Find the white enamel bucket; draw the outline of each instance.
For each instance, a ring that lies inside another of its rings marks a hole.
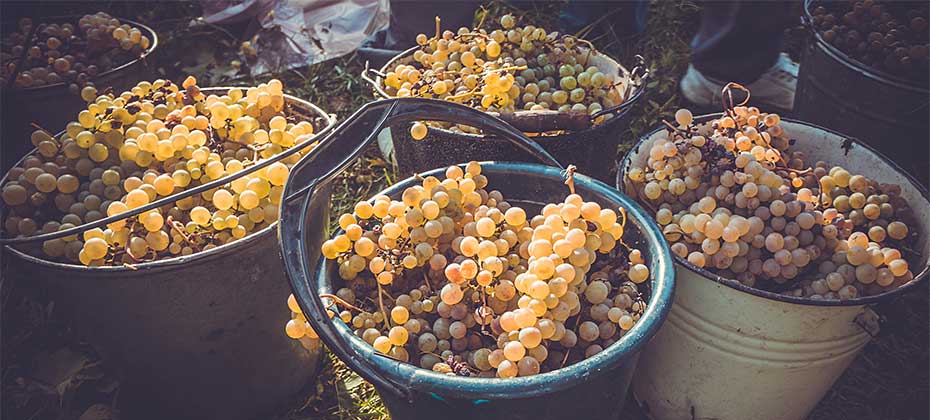
[[[752,289],[695,267],[676,256],[676,292],[673,306],[666,322],[643,352],[633,383],[635,397],[650,417],[657,420],[700,419],[727,420],[804,420],[823,396],[878,331],[877,317],[869,307],[912,289],[928,275],[930,204],[927,191],[896,165],[869,147],[846,136],[815,125],[784,119],[782,125],[789,138],[798,140],[791,149],[804,152],[809,162],[822,160],[884,183],[897,183],[919,222],[919,241],[909,246],[921,254],[920,261],[911,261],[914,281],[885,294],[849,300],[819,301],[793,297]],[[637,193],[625,175],[631,166],[644,167],[651,143],[664,135],[661,127],[643,137],[622,162],[618,174],[618,188],[633,198]],[[697,119],[707,121],[715,115]]]

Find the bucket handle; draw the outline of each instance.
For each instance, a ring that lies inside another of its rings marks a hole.
[[[369,83],[375,91],[377,95],[383,99],[388,99],[392,98],[381,86],[369,73],[377,77],[385,78],[387,76],[379,71],[369,67],[369,63],[370,62],[366,61],[365,68],[361,73],[360,77],[365,81]]]
[[[321,244],[326,234],[319,227],[305,226],[305,216],[313,205],[328,207],[329,197],[323,202],[313,200],[335,177],[341,173],[375,141],[379,132],[392,124],[425,120],[443,121],[467,124],[499,135],[531,154],[546,164],[563,168],[557,160],[531,139],[502,120],[470,107],[441,100],[418,98],[397,98],[371,102],[365,105],[334,129],[320,145],[304,157],[294,166],[284,190],[279,221],[279,241],[286,272],[301,309],[321,339],[331,351],[379,389],[388,392],[406,401],[412,397],[409,387],[379,373],[378,365],[385,361],[358,352],[341,336],[318,293],[324,292],[325,284],[314,280],[316,266],[321,259]]]
[[[620,104],[597,112],[589,116],[592,122],[598,117],[610,114],[616,115],[625,112],[642,97],[647,89],[651,73],[645,63],[645,59],[640,55],[636,55],[637,64],[629,73],[629,82],[622,97],[627,98]],[[630,95],[630,91],[635,86],[637,90]],[[634,86],[634,80],[639,76],[639,80]]]
[[[8,238],[0,238],[0,246],[20,244],[51,240],[79,234],[94,228],[102,228],[109,224],[123,220],[173,203],[179,200],[196,195],[211,189],[221,187],[235,180],[265,168],[275,163],[291,156],[313,144],[328,133],[335,127],[336,119],[334,115],[319,111],[318,114],[326,119],[326,126],[309,138],[289,149],[261,161],[255,165],[243,169],[237,172],[195,187],[156,200],[145,205],[116,215],[110,216],[67,229],[31,236]]]
[[[876,337],[881,331],[881,324],[884,323],[884,317],[879,314],[869,306],[865,306],[862,312],[855,316],[853,323],[855,324],[872,338]]]

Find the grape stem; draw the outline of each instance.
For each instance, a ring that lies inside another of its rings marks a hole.
[[[681,135],[683,137],[685,137],[687,133],[684,132],[670,123],[666,120],[663,119],[662,122],[672,130],[677,133]]]
[[[565,356],[564,356],[560,366],[560,369],[564,367],[566,363],[572,349],[573,348],[568,348],[566,351]],[[580,321],[580,316],[576,316],[575,319],[575,325],[572,329],[573,333],[576,330]]]
[[[782,170],[794,173],[798,175],[805,175],[812,172],[812,168],[808,168],[801,170],[795,169],[788,167],[776,166],[777,171],[778,170]]]
[[[729,82],[722,89],[721,101],[726,115],[731,117],[735,117],[733,109],[736,106],[742,106],[748,103],[751,96],[749,89],[738,83],[734,82]],[[745,92],[747,96],[741,103],[734,105],[732,90],[734,88],[741,90]],[[737,129],[739,129],[737,122]]]
[[[53,133],[38,124],[34,122],[29,123],[32,127],[45,133],[58,145],[60,146],[60,144]]]
[[[383,298],[382,294],[386,294],[383,289],[381,283],[378,283],[378,287],[379,291],[378,296],[378,301],[380,309],[384,318],[384,322],[387,327],[391,329],[390,319],[385,309],[383,302]],[[437,16],[437,28],[439,19]]]
[[[480,29],[483,24],[489,13],[489,10],[483,5],[478,6],[481,10],[481,18],[478,23],[475,27],[475,29]]]
[[[331,294],[319,294],[319,298],[326,298],[334,300],[331,304],[326,307],[328,308],[336,304],[339,304],[344,306],[355,310],[360,312],[364,312],[363,310],[347,302],[341,298],[335,295]]]
[[[423,273],[424,282],[431,294],[433,291],[426,270],[424,270]]]
[[[568,165],[565,171],[565,175],[566,179],[564,183],[569,189],[571,194],[575,194],[574,174],[577,169],[576,165]]]
[[[169,215],[166,220],[169,225],[183,238],[184,238],[187,243],[193,246],[195,244],[191,240],[189,235],[180,228],[177,225],[173,218]]]

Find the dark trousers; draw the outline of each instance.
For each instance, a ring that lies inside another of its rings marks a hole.
[[[784,31],[790,23],[791,2],[769,1],[708,1],[703,3],[702,19],[699,30],[692,41],[691,61],[695,68],[708,77],[720,81],[734,81],[744,84],[752,83],[775,63],[781,51]]]
[[[699,30],[692,41],[691,63],[710,79],[732,81],[748,84],[756,80],[776,62],[781,50],[784,30],[790,22],[791,2],[779,1],[748,0],[744,1],[702,1],[703,11]],[[414,37],[419,33],[433,34],[435,30],[434,16],[438,14],[442,19],[442,28],[454,31],[462,26],[470,27],[476,10],[482,2],[475,0],[433,0],[427,1],[391,0],[391,25],[382,44],[384,48],[403,50],[414,45]],[[615,32],[622,35],[640,32],[645,25],[648,3],[644,0],[570,0],[560,17],[561,32],[573,33],[611,12],[609,19],[619,21],[614,26]]]

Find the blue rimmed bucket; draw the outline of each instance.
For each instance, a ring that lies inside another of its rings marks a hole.
[[[512,379],[457,377],[443,375],[380,355],[367,343],[353,334],[349,326],[329,318],[318,294],[331,293],[340,286],[337,265],[322,258],[320,250],[322,242],[329,237],[325,226],[311,223],[329,210],[331,197],[327,189],[334,177],[359,156],[363,149],[374,142],[378,132],[387,125],[420,120],[459,121],[501,136],[550,165],[504,162],[482,163],[482,174],[513,203],[532,211],[539,209],[543,203],[562,200],[567,193],[561,167],[551,156],[517,130],[502,121],[470,108],[435,100],[404,98],[369,103],[333,131],[334,140],[324,142],[294,167],[285,189],[279,228],[279,236],[287,272],[296,297],[308,319],[325,344],[352,369],[374,384],[393,418],[454,418],[509,419],[620,418],[641,350],[663,323],[671,303],[674,285],[673,263],[662,234],[646,212],[633,201],[607,185],[584,175],[575,175],[575,189],[580,195],[605,207],[626,209],[629,221],[623,240],[643,251],[653,279],[645,284],[649,296],[647,309],[634,327],[618,341],[593,357],[558,370],[533,376]],[[421,181],[414,177],[399,182],[381,193],[398,198],[404,189]],[[425,172],[422,176],[439,175],[444,169]]]

